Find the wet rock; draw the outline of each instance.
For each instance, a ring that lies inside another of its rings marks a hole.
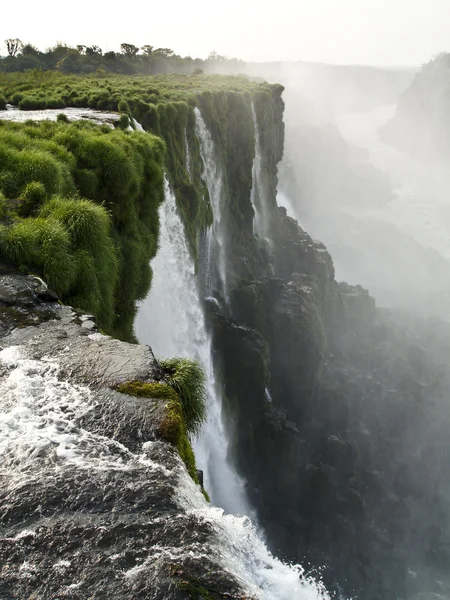
[[[192,481],[175,447],[158,439],[158,432],[168,414],[166,400],[133,397],[114,391],[116,384],[131,380],[160,382],[162,373],[150,347],[124,343],[100,334],[92,317],[58,304],[55,297],[40,279],[9,272],[0,276],[0,405],[5,417],[1,432],[2,458],[0,472],[0,597],[10,600],[23,598],[126,599],[179,600],[197,598],[248,598],[240,582],[224,567],[217,549],[221,547],[220,534],[205,516],[192,510],[193,506],[206,507],[200,488]]]

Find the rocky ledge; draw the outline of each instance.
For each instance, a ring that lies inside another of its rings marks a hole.
[[[223,542],[208,516],[209,507],[177,451],[177,403],[161,393],[163,373],[150,347],[124,343],[100,334],[93,318],[62,304],[40,279],[2,268],[0,279],[0,452],[2,459],[0,470],[0,597],[7,600],[23,598],[108,598],[185,599],[248,598],[241,582],[223,566],[219,549]],[[156,397],[135,397],[117,391],[130,381],[146,384]]]

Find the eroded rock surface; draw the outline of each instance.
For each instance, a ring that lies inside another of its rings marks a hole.
[[[104,336],[98,331],[93,319],[61,304],[40,279],[25,276],[4,268],[0,279],[0,406],[0,565],[0,598],[7,600],[30,598],[54,599],[59,598],[142,598],[158,600],[192,598],[248,598],[241,581],[224,567],[220,558],[220,535],[212,524],[200,488],[190,478],[175,448],[156,437],[161,422],[167,415],[166,400],[130,397],[111,388],[127,380],[158,382],[163,375],[150,347],[129,344]]]

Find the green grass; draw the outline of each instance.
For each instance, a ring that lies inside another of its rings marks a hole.
[[[183,412],[183,417],[187,427],[187,431],[193,434],[197,434],[205,420],[206,416],[206,403],[205,376],[200,364],[190,358],[173,358],[171,359],[163,359],[159,361],[165,375],[166,382],[176,391],[180,398]]]
[[[25,271],[40,273],[65,302],[95,313],[103,330],[122,339],[132,339],[132,325],[136,301],[147,294],[151,280],[149,262],[156,252],[159,227],[157,211],[163,196],[163,166],[165,154],[164,142],[152,135],[104,128],[83,121],[70,124],[65,122],[15,123],[0,121],[0,213],[2,225],[0,233],[0,250],[2,255]]]
[[[16,202],[16,217],[37,217],[42,205],[53,197],[86,199],[102,207],[111,219],[110,237],[115,248],[115,260],[108,260],[112,270],[111,284],[106,284],[106,267],[91,256],[71,238],[76,282],[62,298],[96,313],[104,330],[123,339],[131,340],[137,300],[145,298],[151,285],[152,271],[149,262],[157,251],[159,234],[158,208],[163,199],[163,166],[175,195],[192,256],[197,260],[200,235],[212,222],[212,212],[208,192],[202,178],[203,165],[195,125],[194,107],[198,106],[213,137],[224,177],[225,219],[231,223],[230,230],[236,228],[252,237],[252,208],[249,202],[254,151],[254,131],[251,108],[253,102],[257,114],[262,144],[270,162],[276,163],[281,159],[283,130],[278,126],[283,108],[281,87],[251,81],[244,77],[207,75],[105,76],[78,76],[34,69],[23,73],[0,74],[0,89],[9,102],[27,107],[48,105],[98,108],[121,111],[120,121],[116,129],[84,122],[68,123],[61,118],[56,122],[13,124],[0,121],[0,189],[7,201],[0,210],[8,213],[8,198]],[[148,133],[123,131],[134,117]],[[99,277],[87,276],[94,264]],[[114,294],[113,309],[110,292],[103,297],[105,286]],[[92,295],[86,292],[91,285]]]

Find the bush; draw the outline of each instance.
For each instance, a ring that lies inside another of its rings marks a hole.
[[[0,110],[6,110],[6,106],[7,104],[6,99],[1,93],[0,96]]]
[[[124,130],[126,130],[128,129],[130,125],[130,121],[128,115],[126,114],[122,114],[120,117],[119,122],[118,120],[117,125],[120,129]]]
[[[0,251],[3,256],[20,267],[30,271],[36,270],[43,275],[51,288],[60,295],[64,294],[68,290],[74,274],[73,261],[70,251],[70,239],[69,235],[62,225],[53,219],[30,218],[17,221],[10,227],[0,229]]]
[[[19,109],[24,111],[31,110],[42,110],[47,108],[47,103],[45,99],[41,98],[30,97],[26,97],[19,101]]]
[[[41,182],[33,181],[26,185],[20,197],[21,202],[19,212],[23,216],[29,216],[42,204],[43,204],[46,198],[46,193],[45,186]]]
[[[165,374],[165,380],[177,393],[181,400],[184,420],[186,424],[187,431],[192,434],[197,434],[206,418],[206,401],[205,376],[200,364],[189,358],[160,359],[160,364]]]
[[[69,123],[69,120],[66,114],[62,113],[61,113],[57,115],[57,122],[60,122]]]
[[[126,113],[128,114],[131,112],[129,107],[128,102],[122,99],[122,100],[119,101],[118,106],[118,111],[122,113]]]

